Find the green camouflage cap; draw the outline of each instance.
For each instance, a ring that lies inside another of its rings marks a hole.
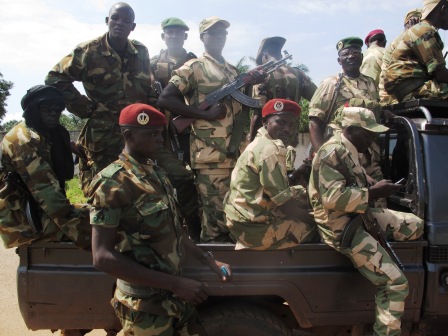
[[[409,21],[410,19],[414,17],[419,19],[420,21],[422,14],[422,9],[418,8],[414,9],[413,9],[407,12],[404,19],[404,25],[406,25]]]
[[[189,29],[189,28],[185,23],[185,22],[178,18],[174,17],[171,17],[166,19],[161,22],[161,26],[164,31],[165,28],[172,27],[176,27],[184,29],[186,31],[190,30]]]
[[[286,41],[286,39],[282,37],[276,36],[274,37],[269,37],[262,40],[256,57],[256,64],[261,66],[262,62],[262,52],[269,46],[274,46],[280,50],[282,49]]]
[[[435,8],[441,1],[442,0],[423,0],[423,8],[421,16],[421,20],[424,20]]]
[[[350,47],[357,47],[361,49],[363,45],[363,42],[361,38],[357,37],[349,37],[339,40],[336,46],[337,51],[339,52],[344,49]]]
[[[355,107],[343,107],[339,120],[335,123],[340,124],[341,128],[345,128],[351,126],[361,127],[367,130],[374,132],[380,133],[385,132],[389,130],[389,128],[376,122],[375,116],[373,112],[365,108]]]
[[[220,18],[216,16],[213,16],[206,19],[202,20],[200,24],[199,25],[199,31],[201,34],[206,30],[218,23],[222,23],[226,29],[230,27],[230,23],[228,21],[220,19]]]

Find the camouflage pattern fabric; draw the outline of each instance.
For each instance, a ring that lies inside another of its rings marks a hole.
[[[240,103],[233,99],[225,99],[220,102],[225,105],[227,113],[224,119],[212,121],[199,119],[193,122],[190,140],[190,149],[191,167],[195,170],[199,194],[202,201],[202,223],[201,241],[206,242],[228,240],[228,230],[225,224],[222,202],[229,187],[230,179],[230,170],[235,166],[236,158],[227,158],[226,154],[231,138],[235,117],[242,111]],[[188,61],[181,67],[173,72],[173,76],[170,81],[180,90],[189,105],[197,106],[205,100],[206,95],[232,81],[238,74],[236,68],[225,61],[221,64],[205,52],[201,58]]]
[[[295,167],[294,165],[297,154],[295,148],[291,146],[287,146],[286,151],[287,149],[286,156],[286,168],[287,172],[291,172],[294,171]]]
[[[292,100],[299,103],[302,97],[309,101],[310,101],[317,87],[316,86],[307,75],[300,70],[289,66],[282,66],[275,71],[269,74],[264,83],[260,84],[254,85],[252,91],[252,97],[260,100],[261,107],[268,101],[275,98],[280,98]]]
[[[332,111],[329,110],[334,94],[336,84],[339,76],[333,76],[324,80],[317,89],[310,102],[309,117],[316,117],[323,121],[325,121],[327,114],[332,113],[334,119],[336,110],[347,102],[352,98],[358,98],[367,101],[371,101],[378,102],[379,98],[377,88],[372,78],[361,74],[356,78],[351,78],[344,76],[334,105]],[[336,127],[331,118],[329,126],[336,128]]]
[[[90,216],[91,224],[109,228],[117,228],[119,237],[117,241],[116,250],[142,265],[153,270],[175,275],[179,275],[181,271],[180,265],[185,255],[183,244],[183,233],[180,222],[180,214],[177,206],[173,189],[164,171],[158,167],[150,160],[145,164],[141,164],[123,151],[117,160],[98,174],[92,182],[89,192],[89,203],[93,204]],[[173,318],[181,318],[188,304],[169,292],[157,293],[142,298],[127,295],[117,288],[113,301],[113,305],[118,317],[122,320],[124,328],[130,328],[136,331],[148,330],[148,335],[156,334],[149,331],[160,328],[168,328],[164,323],[173,322]],[[127,307],[129,313],[123,313],[122,306]],[[156,318],[148,315],[159,315],[160,321]]]
[[[225,154],[229,145],[233,127],[233,123],[237,114],[241,112],[241,104],[233,99],[229,100],[225,99],[220,102],[225,105],[227,111],[226,118],[213,121],[198,119],[193,123],[192,130],[195,136],[190,137],[191,147],[191,165],[193,169],[233,168],[235,164],[236,160],[232,158],[227,158]],[[173,76],[170,81],[177,87],[184,96],[188,104],[196,107],[205,100],[206,95],[232,81],[238,74],[236,68],[225,61],[224,63],[220,63],[205,52],[201,58],[186,62],[183,66],[178,69],[173,71]]]
[[[379,84],[379,79],[380,75],[383,56],[385,48],[375,45],[371,45],[365,52],[362,64],[360,70],[361,73],[365,75],[374,79],[376,86],[380,85]]]
[[[341,235],[348,222],[352,219],[353,215],[366,212],[369,207],[368,200],[367,175],[359,161],[359,154],[353,144],[345,138],[343,134],[337,133],[319,149],[313,161],[309,189],[309,197],[314,210],[314,216],[321,236],[325,243],[348,257],[361,274],[378,287],[378,291],[375,298],[376,306],[376,321],[374,325],[375,333],[379,335],[400,335],[400,319],[404,310],[404,300],[408,293],[407,281],[404,275],[374,238],[362,228],[358,229],[349,248],[341,248],[340,243]],[[372,215],[389,237],[400,241],[417,239],[423,234],[423,220],[412,214],[384,209],[370,208]],[[341,166],[345,167],[350,175],[350,181],[337,169]]]
[[[225,218],[223,202],[225,196],[229,189],[230,183],[230,177],[231,171],[228,169],[200,169],[196,171],[196,182],[201,199],[202,207],[201,227],[202,227],[200,238],[202,243],[215,242],[230,242],[229,231],[225,223]]]
[[[391,55],[391,50],[395,48],[395,40],[385,48],[382,61],[378,87],[380,100],[380,103],[382,106],[391,105],[398,103],[398,100],[393,96],[388,93],[387,92],[384,87],[384,77],[385,71],[390,64],[392,60]]]
[[[301,186],[289,186],[287,178],[286,165],[286,149],[281,140],[274,140],[270,137],[265,128],[260,128],[256,138],[249,145],[239,158],[237,164],[232,173],[230,188],[224,202],[227,224],[232,235],[237,241],[236,249],[246,248],[263,250],[268,249],[281,249],[296,246],[301,242],[306,242],[315,227],[299,221],[290,219],[277,208],[293,198],[297,200],[297,205],[306,208],[306,190]]]
[[[165,133],[165,148],[155,154],[154,158],[158,165],[164,169],[177,193],[177,198],[182,208],[184,216],[188,219],[198,216],[199,211],[198,206],[198,195],[197,190],[194,184],[194,175],[190,168],[185,166],[187,159],[184,154],[183,160],[179,160],[172,151],[172,147],[169,139],[170,133],[168,128]],[[154,79],[160,82],[163,88],[167,85],[170,78],[172,70],[178,68],[178,62],[187,58],[187,53],[184,48],[184,54],[179,58],[174,58],[168,55],[168,50],[161,50],[159,55],[152,57],[150,61],[151,71]],[[172,117],[171,113],[167,111],[163,111],[168,120]],[[188,136],[190,134],[177,134],[179,142],[181,137]],[[185,153],[189,153],[189,148],[179,148]]]
[[[426,21],[422,21],[406,30],[394,40],[390,50],[390,62],[383,72],[385,90],[400,101],[404,101],[421,98],[446,99],[448,96],[448,86],[444,83],[437,82],[434,77],[434,71],[441,67],[445,67],[446,63],[442,53],[444,45],[436,28],[432,26]],[[418,87],[411,90],[404,89],[403,86],[411,86],[413,82]],[[421,82],[420,86],[417,85]]]
[[[131,301],[136,299],[123,294],[119,289],[116,289],[114,297],[111,303],[122,325],[124,335],[141,336],[166,336],[179,335],[192,336],[196,335],[201,336],[207,334],[202,325],[196,308],[187,302],[176,297],[164,295],[155,295],[151,300],[138,300],[140,304],[139,309],[133,309],[121,303]]]
[[[154,104],[155,96],[151,86],[149,57],[147,47],[135,40],[128,40],[128,44],[122,59],[109,45],[106,33],[100,37],[80,44],[68,55],[63,58],[49,73],[45,80],[45,84],[55,86],[63,92],[67,107],[67,110],[79,117],[88,119],[79,137],[78,141],[86,150],[90,175],[86,173],[83,183],[85,191],[89,179],[110,163],[116,160],[124,145],[118,126],[118,119],[120,111],[129,104],[138,103]],[[87,96],[82,95],[73,84],[74,80],[82,82]]]
[[[154,159],[157,165],[163,168],[176,191],[178,201],[182,209],[183,215],[186,218],[191,218],[198,215],[198,195],[196,187],[194,183],[194,175],[192,171],[186,167],[183,162],[177,159],[174,154],[166,149],[163,149],[154,154]]]
[[[0,194],[0,236],[6,249],[38,241],[59,241],[67,237],[72,240],[81,248],[89,248],[91,243],[91,230],[88,220],[89,207],[85,205],[72,205],[61,189],[56,175],[50,164],[50,144],[46,138],[41,137],[34,129],[28,128],[23,120],[6,134],[1,144],[1,169],[0,176],[2,183]],[[24,209],[27,196],[26,191],[12,185],[8,185],[3,180],[7,172],[14,172],[19,174],[31,194],[36,201],[41,211],[42,232],[34,232],[28,223]]]

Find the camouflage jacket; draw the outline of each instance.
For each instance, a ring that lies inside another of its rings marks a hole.
[[[352,98],[357,98],[369,101],[378,102],[379,98],[377,88],[373,79],[370,77],[360,74],[359,78],[350,78],[344,75],[342,79],[342,83],[337,94],[336,101],[331,112],[329,111],[332,99],[335,93],[335,86],[338,80],[339,76],[333,76],[326,79],[322,82],[311,99],[309,113],[309,117],[316,117],[324,121],[325,121],[327,114],[331,113],[332,117],[329,122],[330,127],[336,128],[336,126],[333,122],[335,115],[335,111],[341,106],[342,106]]]
[[[381,70],[380,74],[378,87],[380,100],[380,104],[383,106],[398,103],[398,100],[394,97],[387,93],[384,87],[384,81],[385,71],[390,64],[392,60],[391,56],[391,52],[395,47],[395,43],[393,43],[397,40],[394,40],[391,44],[387,45],[384,51],[381,67]]]
[[[150,59],[150,64],[153,77],[155,80],[161,82],[162,88],[166,87],[166,86],[171,78],[172,71],[177,69],[181,66],[187,61],[191,59],[196,58],[196,55],[183,49],[183,54],[180,58],[169,57],[167,49],[162,49],[159,54],[160,55],[155,56]]]
[[[381,71],[381,67],[385,48],[376,45],[372,45],[365,51],[363,61],[360,70],[361,73],[374,79],[376,85],[378,86],[379,82],[379,79]]]
[[[104,169],[95,177],[90,186],[88,202],[92,205],[90,217],[91,224],[109,228],[117,228],[119,237],[117,241],[116,250],[144,266],[154,270],[172,274],[179,274],[181,260],[185,255],[182,240],[183,233],[179,220],[180,216],[176,202],[173,189],[164,171],[149,160],[146,165],[140,163],[123,151],[117,160]]]
[[[45,241],[51,240],[56,241],[61,239],[64,233],[76,242],[79,234],[77,230],[83,218],[87,219],[88,213],[87,209],[75,209],[61,190],[57,177],[50,163],[50,143],[46,138],[41,136],[34,130],[30,128],[22,121],[8,132],[1,143],[1,166],[0,179],[2,183],[0,193],[0,235],[6,248],[14,247],[40,240]],[[42,225],[42,232],[34,232],[28,222],[24,212],[28,191],[32,196],[36,201],[40,209],[40,214]],[[20,175],[28,190],[22,189],[10,183],[6,184],[3,180],[8,172],[14,172]],[[90,244],[90,238],[86,244]]]
[[[356,148],[342,133],[338,132],[331,138],[318,150],[312,163],[312,169],[308,191],[310,199],[314,212],[314,217],[322,237],[327,244],[335,248],[339,247],[340,236],[346,225],[350,220],[353,214],[365,212],[368,206],[368,190],[366,173],[359,160],[359,154]]]
[[[225,99],[220,102],[225,105],[227,112],[225,119],[211,121],[199,119],[194,122],[192,128],[193,134],[190,139],[191,165],[193,169],[229,168],[233,168],[235,164],[235,159],[227,158],[226,154],[230,141],[236,115],[241,112],[241,104],[233,99]],[[232,81],[238,74],[236,68],[225,61],[224,63],[220,63],[205,52],[201,58],[188,61],[181,67],[173,72],[173,76],[170,81],[177,87],[184,96],[188,104],[196,107],[205,100],[206,95]]]
[[[294,197],[306,196],[306,190],[300,186],[296,186],[290,187],[287,179],[286,162],[286,149],[281,140],[273,140],[269,135],[264,127],[258,130],[256,138],[251,142],[240,156],[232,173],[230,185],[230,190],[227,194],[224,203],[224,209],[227,219],[233,222],[246,222],[262,223],[269,226],[275,215],[273,212],[277,207],[285,203]],[[258,226],[254,226],[255,231]]]
[[[89,151],[100,151],[109,146],[109,142],[122,138],[118,134],[118,120],[120,111],[126,106],[133,103],[146,103],[154,104],[155,96],[151,86],[149,56],[147,48],[137,40],[129,40],[123,59],[108,45],[107,33],[100,37],[80,44],[68,55],[63,58],[48,74],[45,80],[45,84],[55,86],[63,92],[68,111],[82,118],[89,118],[83,132],[86,138],[83,144]],[[87,96],[82,95],[73,84],[76,80],[82,82]]]
[[[299,103],[302,97],[309,101],[310,101],[317,87],[316,86],[307,75],[300,70],[289,66],[283,66],[269,74],[264,83],[253,86],[252,93],[252,98],[259,99],[262,106],[268,101],[275,98],[280,98],[292,100]]]
[[[443,52],[444,45],[436,28],[432,26],[426,21],[422,21],[405,31],[394,40],[391,46],[390,53],[391,61],[383,73],[385,90],[389,93],[395,93],[398,85],[410,80],[414,81],[418,79],[422,81],[421,85],[434,77],[433,73],[437,69],[445,66],[446,62],[443,56]]]

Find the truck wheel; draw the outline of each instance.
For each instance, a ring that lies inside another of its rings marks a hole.
[[[265,336],[291,336],[291,331],[279,317],[269,311],[254,305],[234,303],[236,304],[223,304],[207,308],[200,312],[201,319],[208,336],[246,336],[250,335]]]

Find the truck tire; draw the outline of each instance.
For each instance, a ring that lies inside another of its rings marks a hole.
[[[261,336],[291,336],[291,331],[278,316],[267,310],[254,305],[248,304],[235,303],[231,304],[221,304],[216,306],[208,307],[200,312],[201,319],[208,336],[250,336],[254,335]]]

